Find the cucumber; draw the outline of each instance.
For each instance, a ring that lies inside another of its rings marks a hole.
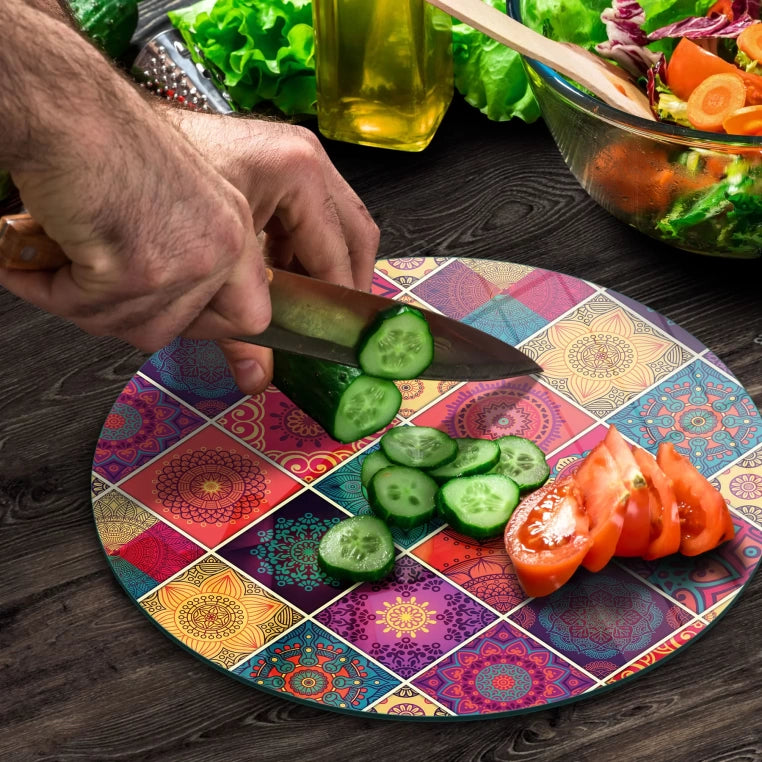
[[[383,434],[380,441],[381,449],[386,457],[394,464],[424,469],[433,469],[452,461],[457,457],[458,447],[456,441],[444,432],[431,427],[413,426],[400,426],[391,429]]]
[[[355,582],[379,580],[388,575],[394,567],[395,550],[391,533],[387,525],[377,517],[368,515],[359,515],[342,520],[330,527],[320,540],[318,547],[318,563],[327,574],[336,579]]]
[[[69,0],[70,10],[75,20],[82,30],[111,58],[117,58],[127,51],[137,27],[138,19],[138,0]]]
[[[374,474],[382,468],[389,466],[391,463],[386,457],[381,450],[376,450],[366,455],[362,463],[360,476],[361,482],[361,486],[367,489],[370,481]]]
[[[420,311],[407,305],[402,305],[381,312],[373,323],[365,332],[358,346],[358,361],[362,369],[369,375],[395,380],[416,379],[432,362],[434,355],[434,342],[427,321]]]
[[[393,382],[365,375],[360,369],[275,350],[273,384],[295,404],[322,426],[333,439],[343,443],[354,442],[385,427],[392,421],[399,410],[402,400],[400,392]]]
[[[550,476],[550,469],[543,451],[528,439],[513,435],[506,435],[495,440],[500,448],[500,460],[490,473],[506,475],[514,480],[522,493],[526,493],[542,486]]]
[[[520,499],[520,491],[515,482],[509,477],[497,474],[484,474],[448,480],[437,493],[437,507],[442,516],[454,529],[462,534],[475,539],[486,539],[498,536],[503,533],[505,527]]]
[[[500,461],[500,449],[496,441],[487,439],[465,438],[456,438],[458,453],[455,459],[449,463],[429,471],[429,475],[435,479],[440,484],[455,478],[489,472]]]
[[[437,482],[424,472],[418,469],[405,466],[392,465],[381,469],[374,474],[369,483],[368,490],[369,502],[374,512],[389,525],[398,526],[403,529],[410,529],[425,523],[432,518],[436,509],[435,498],[439,488]]]

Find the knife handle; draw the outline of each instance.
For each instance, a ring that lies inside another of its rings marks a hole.
[[[44,230],[29,214],[22,213],[14,215],[8,215],[0,218],[0,267],[8,269],[25,270],[40,270],[57,269],[70,261],[58,244],[48,237]]]

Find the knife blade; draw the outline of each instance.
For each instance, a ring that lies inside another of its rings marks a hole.
[[[357,347],[363,334],[380,312],[401,305],[398,301],[283,270],[268,268],[272,309],[271,323],[265,331],[257,335],[233,337],[241,341],[357,367]],[[416,307],[425,316],[434,339],[434,360],[419,378],[434,380],[473,381],[495,380],[542,372],[540,366],[518,349],[487,333],[462,322],[421,307]],[[0,218],[0,267],[19,269],[56,269],[69,261],[63,251],[27,213]]]

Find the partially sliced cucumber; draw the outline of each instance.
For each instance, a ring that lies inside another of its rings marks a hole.
[[[358,347],[358,361],[364,372],[370,375],[395,380],[403,380],[417,378],[432,362],[434,354],[434,343],[427,321],[420,311],[407,305],[401,305],[382,312],[366,332]]]
[[[506,435],[495,440],[500,448],[500,459],[490,473],[506,475],[515,481],[522,493],[528,492],[538,488],[546,482],[550,474],[550,469],[543,451],[531,441],[523,437],[512,435]]]
[[[381,448],[385,456],[393,463],[414,468],[429,469],[436,468],[452,461],[456,458],[458,450],[456,441],[444,432],[431,427],[413,426],[398,426],[384,433],[380,441]]]
[[[425,523],[433,516],[436,509],[435,499],[438,489],[436,481],[419,469],[396,465],[392,465],[378,470],[371,479],[368,488],[369,502],[375,513],[388,524],[398,526],[404,529],[410,529]]]
[[[500,450],[495,440],[470,438],[455,438],[459,453],[453,461],[428,472],[437,482],[443,483],[450,479],[489,472],[498,462],[500,458]]]
[[[323,536],[318,546],[318,562],[322,569],[331,576],[337,579],[355,582],[380,580],[393,570],[395,552],[392,535],[387,525],[375,516],[361,515],[344,519],[333,525]]]
[[[437,496],[437,506],[443,518],[458,532],[474,539],[485,539],[498,536],[504,531],[505,527],[520,499],[519,488],[513,480],[506,476],[495,474],[483,474],[453,479],[445,483],[440,489]]]
[[[364,458],[362,464],[360,477],[361,481],[361,485],[367,489],[369,483],[374,474],[381,469],[391,465],[391,463],[380,449],[369,453]]]

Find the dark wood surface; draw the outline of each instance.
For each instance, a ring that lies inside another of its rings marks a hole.
[[[92,520],[89,480],[93,449],[106,413],[145,357],[116,340],[95,338],[0,291],[0,464],[0,760],[211,762],[307,760],[436,760],[440,762],[567,760],[762,760],[762,579],[754,579],[731,610],[707,634],[658,668],[607,693],[563,707],[506,719],[419,725],[337,715],[261,693],[215,671],[170,642],[136,608],[116,582],[101,551]],[[432,255],[506,260],[554,269],[613,288],[665,314],[713,349],[762,407],[762,261],[734,261],[697,257],[658,245],[610,217],[587,197],[564,166],[543,124],[492,123],[457,98],[432,145],[420,155],[397,154],[338,144],[326,146],[338,167],[362,197],[382,229],[380,256]],[[145,36],[163,24],[164,1],[144,0],[141,30]]]

